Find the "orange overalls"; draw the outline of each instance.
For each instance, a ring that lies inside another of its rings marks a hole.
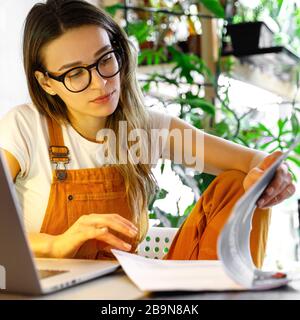
[[[58,169],[54,170],[53,175],[48,204],[40,232],[54,235],[63,234],[81,215],[94,213],[103,214],[114,213],[118,214],[131,221],[138,227],[138,221],[135,221],[127,199],[123,177],[119,172],[115,166],[103,166],[105,167],[73,170]],[[50,142],[50,159],[52,163],[58,163],[66,165],[71,160],[68,153],[68,149],[64,145],[62,130],[58,123],[49,118],[47,119]],[[104,250],[109,245],[104,242],[97,240],[87,240],[80,248],[77,252],[74,258],[89,259],[114,259],[113,253]],[[111,231],[116,236],[122,239],[132,245],[131,252],[135,252],[139,241],[139,234],[134,238],[127,237],[120,233]]]
[[[115,166],[108,166],[98,168],[71,170],[54,170],[48,205],[40,232],[55,235],[63,233],[83,214],[98,213],[118,213],[138,226],[141,221],[135,221],[127,199],[123,178]],[[217,176],[202,195],[189,215],[178,231],[167,254],[164,259],[194,260],[201,259],[218,259],[216,247],[219,233],[227,219],[233,206],[244,191],[242,183],[246,174],[235,170],[228,170]],[[262,267],[266,246],[271,209],[256,209],[253,219],[250,244],[253,261],[258,267]],[[60,162],[68,163],[70,159],[64,143],[61,127],[55,121],[48,119],[48,125],[51,151],[50,160],[55,163]],[[101,259],[110,259],[115,257],[109,252],[105,251],[106,243],[96,240],[89,240],[79,249],[74,258]],[[139,235],[133,239],[116,232],[114,234],[132,245],[131,252],[136,252],[139,241]]]

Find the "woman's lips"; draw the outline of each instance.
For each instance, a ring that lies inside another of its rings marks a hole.
[[[92,102],[97,103],[101,103],[106,102],[110,100],[115,91],[114,89],[114,91],[107,95],[101,98],[102,97],[99,97],[91,101]]]

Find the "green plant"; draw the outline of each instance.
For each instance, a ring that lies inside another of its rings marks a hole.
[[[300,110],[296,101],[300,88],[299,70],[295,70],[295,78],[294,82],[297,88],[293,101],[289,102],[292,108],[292,112],[290,116],[277,120],[277,128],[267,128],[262,122],[257,122],[253,116],[257,111],[254,109],[250,109],[241,114],[237,114],[237,112],[230,107],[230,101],[228,97],[229,86],[219,86],[219,90],[217,92],[217,99],[219,102],[223,119],[212,128],[218,136],[222,136],[224,138],[254,149],[265,151],[271,153],[276,150],[279,150],[283,152],[287,151],[294,139],[300,132]],[[300,168],[300,146],[297,146],[290,155],[287,160],[288,163],[293,163]],[[227,75],[231,77],[232,66],[233,66],[231,57],[226,59],[222,68]],[[297,178],[292,169],[290,170],[294,180],[297,181]]]
[[[277,150],[284,152],[292,145],[293,139],[300,131],[299,114],[299,110],[295,110],[290,118],[279,119],[277,122],[277,130],[272,130],[261,123],[243,130],[239,134],[236,138],[236,141],[245,145],[249,147],[265,151],[271,153]],[[300,143],[287,158],[287,162],[293,163],[300,168]],[[297,181],[297,177],[291,168],[290,171],[294,180]]]
[[[232,23],[251,22],[267,20],[268,23],[272,28],[274,32],[274,40],[276,45],[281,45],[290,47],[296,53],[300,55],[300,42],[299,38],[300,32],[300,13],[299,2],[292,0],[260,0],[258,4],[254,7],[249,3],[249,5],[245,5],[238,1],[236,1],[236,11],[233,17],[231,17]]]
[[[172,57],[173,66],[168,75],[155,72],[148,76],[148,79],[144,80],[142,88],[147,95],[151,94],[149,91],[151,86],[157,86],[162,82],[176,88],[177,96],[173,98],[168,99],[155,96],[157,100],[161,102],[166,108],[171,108],[176,105],[180,107],[179,118],[183,119],[200,129],[202,128],[202,118],[208,114],[214,116],[215,112],[215,106],[208,101],[201,97],[203,87],[203,83],[198,83],[194,80],[196,76],[204,76],[214,81],[214,77],[206,66],[201,58],[193,54],[182,53],[179,49],[174,46],[169,46],[165,48]],[[215,177],[207,174],[199,173],[191,176],[183,165],[172,163],[171,167],[173,171],[180,179],[182,183],[192,189],[195,196],[193,203],[188,206],[181,216],[178,206],[176,214],[167,213],[154,206],[149,206],[150,217],[154,219],[159,219],[163,225],[168,226],[179,227],[185,217],[189,214],[197,199],[204,191],[213,179]],[[164,162],[161,168],[162,173],[164,169]],[[183,90],[183,86],[186,86],[186,90]]]
[[[259,21],[261,18],[265,7],[261,4],[254,8],[252,8],[246,5],[244,5],[237,1],[236,6],[236,12],[232,20],[233,23],[252,22]]]

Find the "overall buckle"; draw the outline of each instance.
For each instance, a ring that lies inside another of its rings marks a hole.
[[[49,149],[49,154],[51,162],[56,164],[56,176],[58,180],[64,180],[67,178],[66,163],[67,165],[70,161],[69,154],[69,149],[65,146],[50,146]],[[63,168],[60,167],[62,166]]]

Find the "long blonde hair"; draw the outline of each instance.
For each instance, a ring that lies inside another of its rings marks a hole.
[[[45,3],[35,4],[26,18],[23,41],[23,53],[24,65],[29,91],[32,101],[40,112],[60,122],[69,122],[66,105],[59,96],[53,96],[46,93],[38,83],[34,75],[35,70],[43,72],[44,68],[40,50],[47,44],[71,29],[86,25],[96,25],[107,31],[111,43],[116,43],[121,53],[122,65],[120,73],[121,84],[120,97],[117,109],[107,119],[105,128],[114,130],[117,139],[119,135],[119,121],[126,121],[128,132],[134,129],[144,129],[147,133],[150,140],[150,129],[149,115],[144,105],[144,98],[136,78],[137,60],[135,49],[129,40],[126,34],[119,26],[105,11],[82,0],[49,0]],[[135,164],[129,156],[126,164],[118,164],[117,168],[123,177],[129,202],[135,218],[140,225],[140,242],[144,237],[148,228],[148,207],[149,197],[154,194],[157,185],[151,169],[150,162],[146,164],[140,162]],[[120,156],[118,152],[119,148],[117,148],[116,164]],[[150,146],[149,140],[144,142]]]

